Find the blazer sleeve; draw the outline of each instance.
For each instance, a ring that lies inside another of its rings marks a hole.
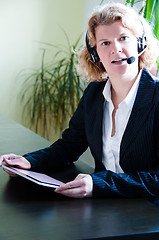
[[[83,111],[83,106],[84,96],[83,96],[80,101],[76,111],[75,112],[71,119],[69,124],[69,128],[64,131],[62,135],[62,138],[59,139],[49,147],[33,152],[24,155],[23,157],[24,157],[30,162],[32,167],[31,168],[32,170],[41,171],[49,171],[67,166],[78,159],[79,156],[87,149],[88,145],[85,133]]]
[[[158,205],[159,205],[159,106],[157,106],[154,118],[154,131],[155,147],[154,145],[155,153],[155,159],[156,165],[153,170],[143,171],[139,171],[124,173],[115,173],[111,171],[107,170],[91,174],[93,181],[93,196],[96,197],[102,197],[107,196],[105,197],[117,196],[130,198],[137,197],[143,197],[154,202]],[[152,159],[149,160],[152,161]]]
[[[158,204],[159,202],[159,172],[158,170],[154,171],[149,171],[145,172],[143,171],[131,173],[118,173],[118,174],[108,170],[104,171],[103,171],[91,174],[93,181],[93,196],[96,197],[110,197],[114,196],[131,198],[138,197],[143,197],[148,199],[149,200],[158,200]]]

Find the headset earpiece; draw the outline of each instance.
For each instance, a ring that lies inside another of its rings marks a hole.
[[[92,59],[94,63],[95,61],[95,63],[100,61],[100,59],[96,50],[96,47],[91,47],[89,44],[89,42],[87,34],[86,35],[86,43],[87,49],[90,54],[90,55]]]
[[[141,38],[140,36],[137,40],[138,44],[138,53],[140,53],[146,49],[147,47],[146,42],[146,38],[144,26],[142,21],[140,21],[143,28],[143,33]]]
[[[144,36],[140,37],[137,39],[138,43],[138,52],[140,53],[141,52],[147,47],[146,42],[146,36],[142,35]]]

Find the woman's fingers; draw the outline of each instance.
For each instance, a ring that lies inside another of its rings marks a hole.
[[[64,195],[70,197],[78,198],[91,197],[92,195],[93,186],[93,182],[91,176],[87,174],[80,174],[74,179],[76,180],[67,183],[57,188],[55,191],[56,192]]]
[[[16,177],[17,175],[15,173],[11,172],[8,170],[4,168],[3,170],[12,177]]]
[[[13,166],[18,166],[18,167],[27,169],[31,168],[31,165],[29,161],[23,157],[18,155],[12,154],[6,154],[8,155],[4,155],[0,156],[0,163],[1,165],[4,160],[6,164]]]
[[[18,168],[30,169],[31,167],[31,165],[29,161],[23,157],[18,155],[12,154],[8,154],[0,156],[0,167],[2,164],[2,162],[5,162],[6,165],[20,167]],[[8,170],[5,169],[3,170],[11,176],[15,176],[17,175],[13,173]]]

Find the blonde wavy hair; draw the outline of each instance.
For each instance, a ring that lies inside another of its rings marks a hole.
[[[102,6],[97,7],[94,12],[89,21],[88,24],[87,34],[89,43],[91,47],[96,47],[96,42],[95,29],[100,25],[108,25],[113,23],[116,21],[121,21],[122,25],[129,30],[138,38],[143,36],[143,32],[145,32],[147,49],[139,58],[139,68],[142,69],[144,68],[151,69],[154,63],[159,55],[159,47],[158,40],[154,36],[152,32],[151,28],[147,21],[132,8],[119,3],[115,3],[111,4],[106,4]],[[106,71],[103,66],[101,62],[93,62],[89,53],[86,46],[84,46],[79,54],[79,64],[77,67],[78,73],[89,81],[93,81],[95,80],[102,81],[106,80]]]

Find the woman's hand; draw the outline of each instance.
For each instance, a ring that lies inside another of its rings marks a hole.
[[[31,165],[29,161],[23,157],[18,155],[12,154],[8,154],[0,156],[0,166],[2,166],[2,162],[5,162],[6,165],[12,166],[16,166],[20,168],[26,169],[30,169],[31,167]],[[5,169],[3,170],[8,173],[11,176],[15,176],[17,175]]]
[[[92,177],[88,174],[79,174],[74,180],[63,185],[55,189],[55,192],[61,194],[62,194],[69,197],[77,198],[92,197],[93,186],[93,182]]]

